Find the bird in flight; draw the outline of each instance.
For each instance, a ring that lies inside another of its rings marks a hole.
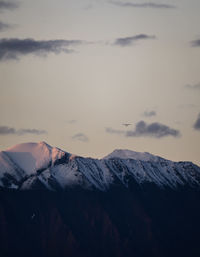
[[[125,123],[121,125],[123,125],[123,126],[127,127],[133,124],[128,123]]]

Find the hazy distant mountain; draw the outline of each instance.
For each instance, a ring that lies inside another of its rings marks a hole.
[[[200,257],[200,239],[199,235],[200,227],[200,168],[190,162],[174,162],[146,153],[139,153],[127,150],[117,150],[101,160],[79,157],[50,146],[45,142],[20,144],[0,153],[0,257],[7,257],[19,256],[24,257],[172,257]]]

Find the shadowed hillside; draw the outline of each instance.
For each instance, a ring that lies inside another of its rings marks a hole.
[[[199,236],[200,226],[200,219],[199,192],[185,189],[181,191],[165,190],[161,190],[155,186],[148,186],[141,188],[138,186],[134,185],[128,190],[120,187],[111,189],[107,193],[96,191],[86,191],[78,188],[73,190],[60,193],[54,193],[47,191],[2,191],[0,194],[0,256],[5,257],[17,256],[42,257],[65,257],[63,256],[98,257],[125,257],[133,257],[156,256],[160,257],[175,256],[200,256],[200,240]]]

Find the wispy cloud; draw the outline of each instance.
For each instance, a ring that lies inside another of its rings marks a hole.
[[[198,107],[196,106],[198,105],[187,103],[186,104],[182,104],[178,105],[178,108],[185,109],[189,109]]]
[[[29,134],[38,135],[45,134],[48,132],[44,130],[32,129],[16,129],[12,127],[4,126],[0,126],[0,135],[20,135],[20,136],[25,134]]]
[[[11,25],[0,21],[0,31],[3,31],[11,28],[13,26]]]
[[[179,130],[174,129],[169,127],[169,126],[156,122],[148,124],[147,123],[143,121],[139,121],[136,125],[134,129],[132,130],[124,131],[126,130],[117,130],[110,128],[106,128],[106,132],[112,134],[125,135],[123,136],[130,137],[146,137],[161,138],[169,136],[178,137],[181,135]]]
[[[117,130],[109,127],[105,129],[107,133],[114,134],[122,135],[126,133],[125,132],[124,130]]]
[[[176,6],[164,3],[147,2],[139,3],[130,2],[114,1],[109,1],[109,3],[110,3],[117,6],[122,7],[140,8],[146,8],[163,9],[172,9],[176,8]]]
[[[67,120],[67,123],[72,125],[73,124],[77,123],[77,120],[73,119],[71,120]]]
[[[196,40],[191,41],[191,46],[194,47],[200,47],[200,39],[196,39]]]
[[[4,10],[11,10],[15,9],[19,7],[19,4],[16,0],[15,2],[7,1],[0,0],[0,12],[2,12]],[[5,23],[1,21],[0,22],[0,32],[15,27],[15,25],[11,25],[7,23]]]
[[[114,45],[117,45],[123,47],[130,46],[134,44],[134,43],[138,41],[145,40],[156,39],[156,36],[153,35],[139,34],[137,35],[136,35],[128,37],[117,38],[114,43]]]
[[[16,133],[16,129],[15,129],[11,127],[4,126],[0,126],[0,135],[17,134]]]
[[[85,134],[81,133],[78,133],[73,136],[72,137],[73,140],[75,140],[83,142],[88,142],[89,140],[89,139]]]
[[[13,2],[15,1],[8,1],[0,0],[0,11],[3,10],[11,10],[15,9],[19,7],[19,3],[17,1]]]
[[[196,90],[200,90],[200,83],[196,83],[198,84],[190,85],[191,84],[185,85],[186,90],[187,89]]]
[[[197,130],[200,130],[200,114],[199,112],[197,119],[194,124],[193,128]]]
[[[32,39],[21,39],[13,38],[9,39],[3,38],[5,39],[0,39],[0,60],[14,59],[18,59],[21,56],[23,56],[31,54],[37,55],[41,55],[45,56],[50,53],[58,54],[62,52],[66,53],[70,53],[74,51],[74,50],[69,48],[69,47],[83,44],[86,42],[79,40],[44,40],[40,41]]]
[[[152,117],[158,115],[155,113],[157,112],[153,110],[151,111],[145,111],[143,114],[143,116],[149,118],[147,117]]]
[[[36,135],[47,134],[47,131],[43,130],[31,129],[21,129],[17,131],[17,134],[21,135],[28,134],[32,134]]]

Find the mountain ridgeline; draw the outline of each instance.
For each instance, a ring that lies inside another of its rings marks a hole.
[[[102,159],[85,158],[76,156],[42,142],[21,144],[0,153],[0,256],[5,257],[19,256],[24,257],[135,257],[187,257],[200,256],[200,239],[199,235],[200,227],[200,167],[190,162],[174,162],[146,153],[140,153],[127,150],[117,150]]]
[[[136,183],[141,186],[148,184],[154,184],[161,188],[171,188],[175,189],[186,186],[193,187],[200,187],[200,168],[190,162],[174,162],[146,153],[140,153],[127,150],[115,150],[114,152],[102,159],[96,159],[79,157],[63,151],[57,148],[50,146],[42,141],[41,143],[27,143],[15,146],[8,150],[0,152],[0,187],[5,188],[9,188],[18,190],[45,189],[54,191],[63,190],[76,187],[80,187],[84,189],[106,191],[113,186],[120,185],[128,188],[132,183]]]

